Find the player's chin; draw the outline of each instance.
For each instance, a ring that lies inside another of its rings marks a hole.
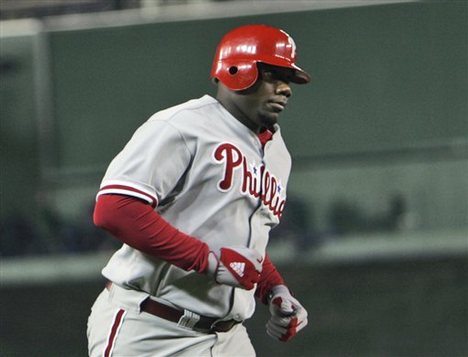
[[[266,112],[261,115],[261,120],[262,124],[266,127],[271,127],[276,124],[277,124],[279,117],[279,113],[275,112]]]

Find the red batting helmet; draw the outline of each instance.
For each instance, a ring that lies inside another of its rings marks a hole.
[[[296,58],[296,46],[293,39],[283,30],[273,27],[265,25],[246,25],[234,29],[227,33],[221,40],[217,48],[211,71],[211,77],[216,78],[226,86],[232,90],[243,90],[248,88],[254,84],[258,77],[258,72],[257,63],[264,63],[276,66],[290,68],[294,70],[294,74],[291,81],[300,84],[308,83],[310,80],[310,75],[295,64]]]

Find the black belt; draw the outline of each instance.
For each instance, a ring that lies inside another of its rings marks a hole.
[[[143,301],[140,307],[142,311],[167,320],[178,323],[184,315],[184,311],[163,304],[149,298]],[[199,320],[193,325],[192,329],[202,332],[227,332],[233,328],[237,324],[241,321],[234,320],[220,321],[216,318],[212,318],[203,316],[199,316]],[[111,282],[106,283],[106,288],[109,290],[112,284]]]

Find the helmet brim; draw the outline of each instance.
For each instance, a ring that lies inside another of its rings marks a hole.
[[[311,76],[306,72],[298,67],[297,68],[293,68],[295,69],[293,77],[291,79],[292,82],[298,84],[306,84],[310,82],[311,80]]]
[[[258,61],[258,63],[263,63],[268,65],[280,67],[287,68],[291,69],[293,71],[289,77],[290,82],[297,84],[306,84],[311,81],[311,77],[308,73],[298,66],[296,64],[276,58],[271,58],[273,59],[268,59],[264,61]]]

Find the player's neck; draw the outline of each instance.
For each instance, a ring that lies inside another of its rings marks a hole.
[[[265,128],[256,124],[256,123],[249,119],[236,104],[233,100],[228,100],[221,95],[218,95],[216,98],[221,105],[236,119],[255,133],[258,134],[266,129]]]

